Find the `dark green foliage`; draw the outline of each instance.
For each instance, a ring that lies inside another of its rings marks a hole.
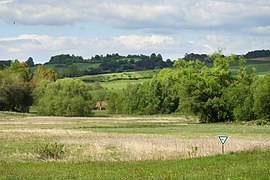
[[[64,76],[67,77],[75,77],[79,75],[80,75],[79,69],[77,65],[73,64],[69,65],[68,65],[64,72]]]
[[[207,61],[207,57],[209,57],[205,54],[196,54],[192,53],[188,54],[186,53],[183,59],[186,61],[194,60],[198,60],[202,62]],[[210,61],[208,62],[213,62],[211,61]]]
[[[33,67],[35,65],[32,57],[29,57],[27,61],[25,62],[27,63],[29,67]]]
[[[12,61],[13,60],[0,60],[0,67],[9,67],[11,65]]]
[[[91,111],[93,108],[94,103],[93,103],[91,94],[90,93],[91,88],[89,87],[79,79],[62,79],[55,82],[44,81],[38,84],[38,85],[34,91],[35,103],[35,107],[39,115],[73,116],[88,116],[92,115]]]
[[[97,55],[89,59],[84,59],[80,56],[76,56],[67,54],[63,54],[51,57],[50,61],[44,65],[58,64],[56,68],[59,74],[63,77],[73,77],[77,76],[90,75],[106,73],[121,72],[144,70],[161,69],[167,67],[172,67],[173,62],[169,58],[165,62],[160,54],[156,55],[157,54],[153,53],[149,56],[143,55],[134,55],[122,56],[117,53],[113,54],[108,54],[105,56],[101,55]],[[88,65],[92,63],[93,67],[89,67],[85,69],[78,66],[79,62]]]
[[[73,63],[84,62],[84,60],[81,56],[77,56],[71,55],[71,56],[68,54],[60,54],[62,55],[58,55],[51,57],[51,58],[48,63],[51,64],[69,64]]]
[[[23,112],[27,112],[29,111],[29,107],[32,103],[31,90],[28,82],[24,81],[24,80],[20,75],[15,73],[11,73],[7,70],[3,70],[5,71],[0,71],[0,110],[11,111]]]
[[[248,59],[256,58],[263,57],[270,57],[270,50],[257,50],[249,52],[244,56]]]
[[[29,107],[32,103],[32,98],[31,94],[30,81],[32,77],[32,75],[28,66],[26,63],[16,60],[11,63],[10,67],[7,68],[3,70],[0,70],[0,110],[12,111],[23,112],[27,112],[29,111]]]

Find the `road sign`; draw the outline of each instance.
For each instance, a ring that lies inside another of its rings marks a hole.
[[[227,142],[228,136],[219,136],[219,140],[220,140],[222,144],[225,144],[226,140]]]
[[[228,136],[219,136],[219,139],[222,144],[222,154],[224,154],[224,145],[228,138]]]

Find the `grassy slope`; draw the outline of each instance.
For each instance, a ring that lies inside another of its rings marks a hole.
[[[142,161],[134,162],[113,162],[109,163],[105,162],[80,162],[76,163],[54,162],[34,162],[18,163],[16,162],[12,163],[0,162],[0,177],[4,179],[268,179],[270,176],[270,151],[266,151],[258,152],[254,151],[252,152],[236,153],[232,154],[211,156],[212,157],[202,157],[189,159],[171,160]]]
[[[78,78],[86,82],[93,82],[97,81],[102,82],[109,82],[121,80],[134,80],[145,79],[149,79],[153,77],[153,76],[159,72],[159,70],[148,70],[144,71],[140,71],[128,72],[116,73],[102,74],[98,75],[84,76]]]
[[[97,68],[99,67],[99,63],[73,63],[78,66],[79,71],[83,71],[88,69],[91,68]],[[64,64],[47,64],[43,66],[45,66],[45,68],[50,68],[55,69],[59,72],[65,71],[63,70],[68,66]],[[35,67],[31,67],[31,70],[34,72],[37,67],[36,65]]]
[[[92,85],[95,81],[99,81],[102,87],[103,87],[112,92],[121,93],[122,93],[124,88],[129,84],[143,83],[151,78],[159,72],[159,70],[147,70],[145,71],[126,72],[120,73],[114,73],[95,75],[91,76],[87,76],[77,77],[80,79],[84,81],[84,82],[88,82],[89,85]],[[94,94],[95,94],[94,90],[93,93]]]
[[[254,67],[256,68],[256,73],[260,75],[263,74],[265,74],[270,71],[270,58],[266,60],[258,59],[248,59],[246,63],[247,68]],[[230,69],[233,74],[237,74],[238,68],[238,64],[235,64],[231,66]],[[208,63],[207,65],[206,63],[206,66],[211,67],[214,65],[212,63]]]
[[[122,92],[122,91],[127,85],[129,83],[133,84],[134,83],[141,83],[155,75],[159,71],[157,70],[150,70],[146,71],[131,72],[117,73],[105,74],[90,76],[84,76],[79,78],[85,81],[85,82],[89,81],[90,82],[97,81],[101,82],[101,85],[106,88],[114,92]],[[254,60],[247,60],[246,64],[248,68],[254,66],[256,69],[256,73],[260,75],[262,75],[270,71],[270,60],[263,60],[258,59]],[[238,69],[238,65],[236,64],[231,66],[231,70],[233,74],[236,74]],[[212,65],[211,64],[207,64],[207,66],[211,67]],[[139,80],[134,80],[136,78]]]

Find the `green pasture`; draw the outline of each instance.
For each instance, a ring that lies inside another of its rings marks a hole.
[[[99,68],[99,65],[101,64],[97,63],[72,63],[77,66],[79,71],[83,71],[88,69],[91,68]],[[45,64],[45,66],[44,64],[45,68],[51,68],[61,73],[62,72],[66,69],[68,65],[64,64]],[[33,66],[35,67],[31,67],[31,71],[33,71],[34,72],[37,67],[38,66]]]
[[[270,60],[265,60],[253,59],[249,59],[248,61],[247,59],[246,65],[249,70],[251,67],[255,67],[256,69],[256,74],[261,75],[265,74],[270,71]],[[238,68],[238,64],[237,63],[230,66],[230,70],[233,74],[237,74]],[[211,67],[214,65],[211,63],[207,63],[206,66]]]
[[[225,155],[219,155],[207,157],[202,157],[190,159],[165,160],[130,162],[80,162],[76,163],[56,162],[13,162],[9,163],[5,162],[0,162],[0,173],[1,179],[225,179],[268,179],[270,175],[270,151],[264,151],[260,152],[255,151],[251,152],[244,152]]]
[[[104,89],[109,91],[112,92],[119,93],[123,93],[123,91],[127,86],[129,84],[135,84],[142,83],[150,80],[148,79],[141,79],[137,80],[122,80],[107,82],[100,82],[100,84]],[[92,92],[95,97],[95,93],[98,91],[92,91]],[[88,83],[89,85],[93,85],[95,83]]]
[[[151,78],[159,72],[159,70],[148,70],[144,71],[140,71],[128,72],[116,73],[112,73],[96,75],[87,76],[77,77],[80,79],[85,82],[97,82],[95,81],[102,82],[109,82],[123,80],[132,80],[149,79]]]

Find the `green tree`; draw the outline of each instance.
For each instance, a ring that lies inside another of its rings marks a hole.
[[[20,62],[17,60],[13,60],[9,68],[8,69],[11,73],[15,73],[19,75],[24,79],[22,80],[29,81],[32,79],[32,74],[28,65],[26,62]]]
[[[57,80],[59,76],[58,75],[55,71],[50,68],[48,69],[44,69],[46,68],[42,65],[39,65],[35,71],[34,74],[33,78],[32,82],[33,80],[33,85],[34,87],[40,82],[44,80],[55,81]]]
[[[39,115],[44,115],[67,116],[91,116],[92,114],[91,110],[93,109],[94,105],[90,91],[89,87],[79,79],[60,79],[55,82],[45,81],[41,82],[35,89],[34,91],[35,103],[35,107]]]
[[[125,105],[124,104],[125,99],[123,95],[121,94],[119,94],[112,92],[110,94],[109,92],[108,99],[108,105],[107,107],[110,113],[117,114],[123,114],[125,113],[124,110]]]
[[[29,57],[27,61],[25,62],[27,63],[29,67],[33,67],[34,65],[34,61],[32,57]]]
[[[227,121],[232,119],[230,112],[227,106],[222,97],[224,90],[233,82],[233,78],[229,70],[230,64],[234,63],[236,56],[232,55],[226,57],[221,54],[221,50],[211,55],[209,58],[214,59],[214,64],[212,68],[208,68],[206,67],[202,68],[200,72],[194,77],[190,78],[190,83],[185,83],[189,86],[187,88],[188,90],[186,95],[190,97],[192,101],[189,101],[192,112],[199,116],[201,121],[206,122],[214,122]]]
[[[230,110],[230,115],[231,119],[238,121],[245,121],[254,120],[256,117],[255,113],[253,109],[254,99],[253,95],[254,93],[254,88],[252,84],[256,81],[257,77],[255,74],[255,68],[247,69],[245,62],[246,64],[246,59],[242,56],[240,56],[238,61],[239,65],[239,68],[237,76],[235,78],[233,83],[223,91],[223,93],[222,97],[225,102],[227,106],[228,110]]]
[[[260,78],[254,85],[255,90],[254,91],[254,105],[253,109],[258,118],[264,118],[269,119],[270,117],[270,72],[268,72],[265,76]]]
[[[12,111],[23,112],[29,112],[29,108],[32,103],[31,88],[30,90],[29,84],[28,82],[24,80],[22,76],[21,75],[17,73],[13,73],[7,69],[6,70],[0,71],[0,110]]]
[[[79,69],[77,65],[73,64],[69,65],[68,65],[64,72],[65,77],[74,77],[78,76],[80,72],[79,73]]]

